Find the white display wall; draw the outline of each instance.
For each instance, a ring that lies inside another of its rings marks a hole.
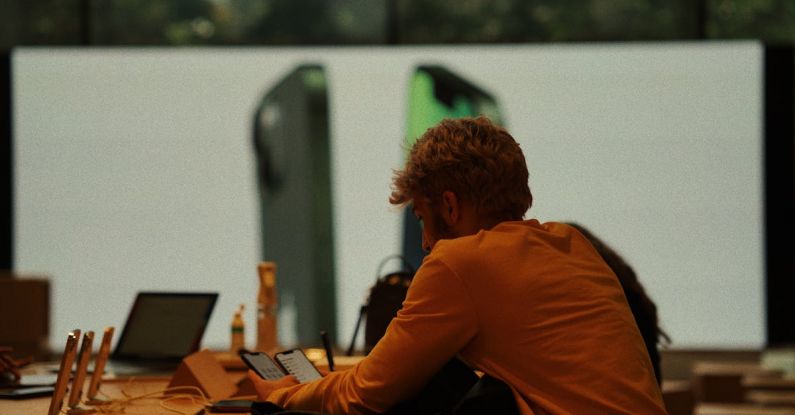
[[[371,48],[272,48],[18,49],[13,52],[15,263],[17,271],[49,274],[53,282],[51,344],[60,344],[66,332],[75,327],[98,330],[107,325],[122,326],[134,295],[139,290],[219,291],[221,295],[204,339],[206,347],[227,347],[229,324],[237,304],[247,302],[248,342],[253,345],[256,268],[260,253],[258,210],[251,128],[255,106],[264,93],[299,63],[323,64],[329,84],[338,313],[338,344],[347,344],[361,303],[382,259],[401,250],[401,213],[387,203],[392,169],[401,168],[409,78],[417,64],[440,64],[496,96],[507,126],[525,151],[535,202],[527,217],[580,222],[615,248],[632,265],[658,306],[663,326],[678,347],[758,347],[764,344],[763,261],[762,46],[754,42]],[[294,340],[288,332],[280,334],[286,347]]]

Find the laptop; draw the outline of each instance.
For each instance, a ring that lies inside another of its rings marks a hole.
[[[117,375],[172,372],[184,357],[197,351],[218,297],[218,293],[147,292],[138,292],[113,353],[108,363],[108,371]]]

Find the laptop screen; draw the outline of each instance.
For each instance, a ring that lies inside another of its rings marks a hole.
[[[164,293],[142,292],[137,295],[113,355],[114,360],[178,360],[198,350],[202,337],[218,296],[218,293]]]

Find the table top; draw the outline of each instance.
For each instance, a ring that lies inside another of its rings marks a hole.
[[[770,377],[745,376],[742,381],[743,386],[747,389],[758,390],[784,390],[795,391],[795,379],[791,378],[781,377],[780,378]]]
[[[754,390],[746,392],[746,401],[759,405],[770,406],[787,406],[795,408],[795,391],[783,390]]]
[[[695,376],[736,376],[740,377],[744,376],[765,377],[776,377],[780,378],[783,374],[781,370],[775,369],[767,368],[757,363],[753,363],[742,361],[735,362],[723,361],[718,362],[712,361],[698,361],[693,364],[692,371]]]
[[[170,379],[161,377],[136,378],[109,380],[102,383],[99,397],[108,402],[103,406],[102,413],[109,414],[127,414],[131,415],[159,413],[194,414],[201,413],[205,405],[206,401],[199,396],[186,393],[192,391],[184,390],[175,390],[169,395],[165,394]],[[51,396],[21,400],[8,400],[0,401],[0,413],[9,414],[46,414],[50,404]],[[68,413],[69,409],[64,402],[63,413]],[[83,409],[92,407],[81,403]]]
[[[762,407],[751,404],[702,404],[696,405],[692,415],[795,415],[795,408],[777,407]]]
[[[205,405],[210,402],[199,396],[197,392],[187,389],[167,390],[171,376],[165,375],[118,377],[111,373],[103,378],[99,394],[101,398],[112,403],[102,406],[101,414],[125,414],[130,415],[160,413],[170,413],[191,415],[204,412]],[[51,396],[18,400],[0,400],[0,414],[46,414],[50,404]],[[245,377],[247,369],[236,355],[226,353],[216,353],[216,358],[226,370],[231,380],[235,383]],[[38,363],[30,366],[24,370],[24,375],[43,376],[44,378],[53,377],[52,369],[57,366],[53,363]],[[337,370],[344,370],[353,366],[361,360],[361,356],[352,357],[340,356],[334,360]],[[315,358],[314,363],[322,370],[327,369],[325,354]],[[241,399],[256,400],[256,395],[232,398]],[[67,413],[66,398],[61,413]],[[80,408],[92,408],[81,403]],[[83,391],[88,390],[87,379]]]

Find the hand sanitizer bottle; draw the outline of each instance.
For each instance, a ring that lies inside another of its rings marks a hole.
[[[231,340],[230,351],[233,353],[239,353],[241,349],[245,349],[245,326],[242,315],[245,308],[244,304],[240,304],[238,311],[235,312],[231,325]]]

